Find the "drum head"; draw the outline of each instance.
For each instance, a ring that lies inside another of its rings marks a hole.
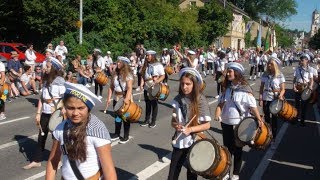
[[[305,101],[309,99],[311,97],[312,91],[311,90],[307,88],[307,89],[304,90],[301,95],[301,99]]]
[[[243,142],[251,142],[249,141],[254,140],[255,135],[258,128],[258,124],[257,124],[256,120],[250,117],[251,118],[246,118],[241,121],[238,127],[237,135],[238,135],[239,140]]]
[[[197,172],[204,172],[210,169],[213,164],[215,159],[216,159],[216,152],[217,150],[215,144],[208,140],[204,139],[196,142],[195,143],[190,149],[188,159],[189,164],[192,169]]]
[[[282,101],[278,99],[270,103],[269,109],[270,111],[273,115],[277,115],[282,109],[283,105],[283,101]]]
[[[115,106],[114,107],[114,111],[118,111],[119,110],[123,107],[124,101],[123,97],[122,99],[121,97],[117,102]]]
[[[50,118],[49,123],[49,129],[50,131],[54,131],[58,125],[59,124],[63,121],[63,115],[61,115],[61,111],[59,109],[55,111],[54,111]]]
[[[160,91],[160,87],[161,89],[160,84],[155,84],[152,89],[151,93],[152,97],[155,97]]]

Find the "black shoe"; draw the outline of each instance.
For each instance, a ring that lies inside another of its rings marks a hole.
[[[146,121],[143,122],[139,125],[143,127],[148,126],[148,122]]]
[[[114,141],[119,139],[120,138],[119,134],[112,133],[111,135],[110,133],[111,140]]]
[[[129,140],[129,138],[127,137],[120,137],[120,141],[119,142],[120,144],[124,144],[128,142]]]
[[[156,126],[155,122],[153,122],[149,124],[149,128],[155,128]]]

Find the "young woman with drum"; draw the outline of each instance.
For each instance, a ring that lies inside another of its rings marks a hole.
[[[105,68],[105,61],[103,57],[101,55],[102,53],[100,49],[94,49],[93,58],[93,67],[95,75],[96,76],[94,77],[99,76],[99,78],[95,78],[94,80],[95,88],[95,94],[101,99],[102,99],[103,88],[104,84],[101,83],[100,80],[101,79],[105,80],[103,79],[107,78],[104,72]],[[100,95],[98,96],[98,90],[100,90]]]
[[[307,100],[304,100],[301,98],[304,90],[311,90],[313,86],[313,75],[309,68],[308,62],[310,61],[310,56],[307,54],[303,54],[300,58],[300,66],[295,70],[294,74],[293,85],[293,89],[295,93],[295,100],[296,104],[295,104],[298,111],[298,121],[300,118],[301,122],[301,126],[305,126],[305,114],[307,110],[308,106]]]
[[[222,84],[224,80],[226,75],[225,72],[225,67],[228,62],[226,58],[225,58],[226,56],[225,51],[221,50],[217,52],[218,58],[216,61],[216,72],[214,77],[217,82],[217,96],[215,96],[216,99],[219,98],[220,94],[222,90]]]
[[[66,89],[63,100],[65,108],[67,119],[59,124],[53,133],[53,143],[47,165],[46,172],[46,179],[49,180],[57,179],[56,176],[59,162],[62,155],[62,163],[61,172],[63,180],[76,179],[88,179],[93,180],[101,179],[116,180],[117,177],[111,154],[111,142],[108,130],[102,121],[100,120],[94,115],[90,113],[95,105],[102,102],[88,88],[80,84],[75,84],[67,82],[65,84]]]
[[[63,77],[64,73],[63,65],[56,59],[52,57],[51,61],[47,61],[46,66],[46,71],[43,77],[43,87],[38,104],[36,116],[35,118],[36,124],[39,128],[38,141],[38,146],[36,151],[35,156],[30,164],[23,167],[24,169],[28,169],[41,166],[42,157],[42,153],[45,149],[45,145],[49,130],[49,124],[50,118],[56,107],[63,96],[65,89],[64,83],[65,81]]]
[[[156,56],[156,52],[152,50],[150,50],[146,52],[146,59],[142,68],[141,75],[142,73],[142,80],[140,85],[140,89],[144,88],[144,98],[146,105],[146,110],[145,121],[141,123],[141,126],[148,126],[148,124],[150,128],[152,128],[156,127],[156,121],[158,110],[158,99],[149,97],[149,94],[154,85],[161,83],[165,77],[165,75],[164,68],[160,62],[157,62]],[[149,120],[152,113],[151,123],[149,125]]]
[[[168,76],[172,74],[173,72],[173,68],[170,65],[170,55],[167,48],[164,48],[161,55],[161,62],[162,64],[165,68],[166,73],[165,74],[165,79],[163,81],[166,85],[168,81]],[[171,71],[172,71],[172,72],[168,72]]]
[[[132,93],[133,75],[129,65],[130,61],[127,57],[120,56],[116,59],[118,59],[116,68],[112,75],[111,83],[108,92],[108,96],[106,102],[108,107],[110,105],[113,92],[114,92],[113,105],[114,108],[119,101],[120,104],[119,99],[123,98],[123,103],[126,104],[130,103],[132,99]],[[116,140],[120,138],[120,142],[122,144],[123,144],[129,141],[130,122],[125,119],[123,119],[117,115],[116,114],[115,123],[115,133],[111,134],[111,140]],[[123,120],[124,128],[124,136],[120,137],[120,134],[122,123]]]
[[[264,116],[267,123],[271,125],[273,138],[272,146],[277,133],[277,117],[276,115],[272,115],[269,108],[272,101],[278,99],[282,101],[284,100],[285,88],[285,77],[280,71],[281,60],[275,57],[271,57],[268,61],[267,63],[267,67],[266,72],[262,75],[261,80],[260,90],[259,101],[259,105],[263,107]]]
[[[195,141],[196,134],[209,129],[211,120],[209,107],[205,97],[200,92],[200,87],[202,83],[202,78],[198,71],[192,68],[184,68],[179,72],[180,82],[179,89],[179,93],[174,99],[172,103],[173,111],[173,115],[171,125],[175,130],[175,134],[173,142],[173,150],[171,160],[169,173],[168,180],[174,180],[178,179],[181,169],[183,165],[187,158],[187,155],[191,146]],[[191,172],[189,168],[187,170],[187,180],[197,179],[197,174]]]
[[[219,99],[219,103],[215,111],[215,120],[221,122],[223,139],[223,143],[234,157],[233,175],[232,180],[236,180],[239,179],[240,170],[242,161],[242,147],[238,147],[236,144],[236,139],[235,135],[234,128],[237,125],[242,121],[243,117],[248,117],[250,114],[250,112],[254,114],[255,120],[260,127],[262,122],[252,90],[248,83],[243,76],[244,72],[244,68],[240,63],[232,62],[227,64],[226,68],[227,70],[227,76],[224,82],[223,89],[223,94]]]

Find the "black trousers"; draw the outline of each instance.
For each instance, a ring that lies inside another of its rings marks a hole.
[[[187,158],[188,153],[190,148],[187,148],[181,149],[173,147],[173,149],[170,166],[168,178],[168,180],[178,180],[181,169]],[[188,166],[187,168],[187,180],[195,180],[197,179],[197,175],[191,172]]]
[[[269,107],[272,101],[263,101],[263,109],[265,120],[271,127],[272,131],[272,133],[274,140],[276,137],[278,124],[277,126],[277,116],[272,114],[271,113]]]
[[[45,146],[49,130],[49,127],[48,127],[51,114],[48,114],[42,113],[40,119],[40,125],[44,134],[44,136],[41,136],[41,132],[39,128],[38,139],[38,145],[36,151],[35,156],[33,160],[33,161],[37,162],[41,162],[43,157],[42,156],[44,149],[45,151]]]
[[[229,125],[227,124],[221,123],[222,128],[223,142],[224,146],[226,146],[231,154],[232,155],[234,156],[234,165],[233,174],[235,175],[239,175],[240,173],[241,166],[242,162],[242,147],[237,147],[235,144],[234,129],[233,125]]]
[[[250,75],[251,77],[254,71],[254,75],[258,74],[257,73],[257,67],[256,66],[252,66],[250,69]]]
[[[152,113],[151,123],[155,123],[157,117],[158,109],[158,100],[156,99],[150,100],[148,94],[147,90],[144,90],[144,97],[146,105],[146,111],[145,118],[145,122],[149,122],[149,120]]]
[[[103,86],[99,84],[98,83],[95,79],[94,82],[95,80],[95,95],[99,96],[98,95],[98,89],[99,87],[100,93],[99,95],[102,96],[103,88]]]
[[[216,79],[215,79],[217,82],[217,93],[219,96],[222,90],[222,82],[220,83],[218,82],[219,78],[224,74],[220,71],[217,71],[216,74]]]
[[[115,121],[115,134],[119,135],[120,137],[120,133],[122,124],[123,121],[124,129],[124,138],[129,138],[130,124],[130,122],[122,120],[119,122]],[[113,100],[113,108],[114,108],[117,102],[116,100]],[[117,118],[117,115],[116,116]]]
[[[308,101],[305,101],[301,99],[301,93],[296,92],[295,95],[295,108],[296,106],[298,113],[298,117],[297,115],[298,119],[300,116],[301,122],[302,123],[306,122],[305,121],[305,114],[307,110],[308,105]]]
[[[264,72],[264,65],[258,65],[258,72]]]
[[[212,62],[207,62],[207,70],[214,70],[214,63]]]

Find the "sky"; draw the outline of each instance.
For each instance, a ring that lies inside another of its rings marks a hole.
[[[303,30],[307,32],[310,32],[311,26],[312,17],[312,13],[316,8],[320,14],[320,0],[296,0],[297,4],[297,14],[287,19],[283,24],[286,28],[294,30],[294,29]]]

